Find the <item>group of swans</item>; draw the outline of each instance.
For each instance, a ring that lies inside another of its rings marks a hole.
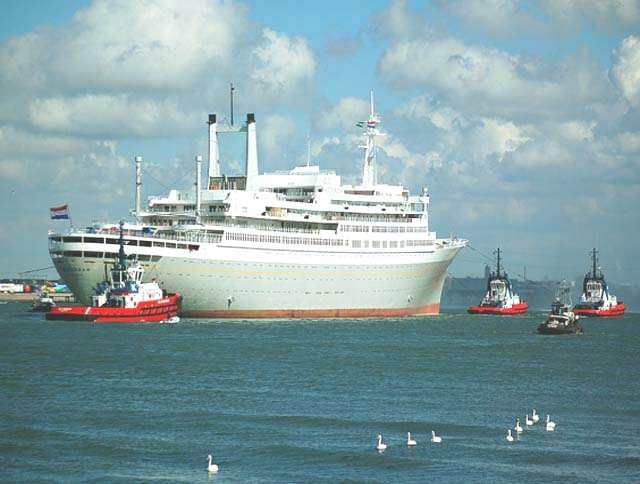
[[[382,442],[382,435],[378,433],[377,440],[377,444],[375,448],[380,452],[383,452],[388,446]],[[410,432],[407,432],[407,438],[406,445],[410,447],[417,445],[417,441],[413,440]],[[432,433],[431,442],[434,443],[442,443],[442,437],[436,435],[434,430]]]
[[[529,427],[540,421],[540,418],[536,411],[535,407],[532,411],[532,415],[530,419],[528,414],[526,414],[525,419],[525,427]],[[545,424],[546,431],[554,431],[556,423],[550,420],[550,415],[547,415],[546,418],[546,426]],[[517,434],[523,432],[523,428],[520,423],[520,419],[516,417],[516,423],[514,429]],[[506,440],[510,442],[515,441],[510,428],[507,435]]]
[[[532,410],[532,417],[530,420],[528,413],[525,418],[525,425],[528,427],[539,421],[539,417],[537,414],[535,409]],[[216,473],[219,469],[218,465],[212,463],[213,456],[208,454],[208,465],[207,470],[211,473]],[[383,439],[381,434],[377,434],[377,441],[376,450],[382,452],[386,450],[387,445],[382,442]],[[549,414],[546,417],[546,431],[555,431],[555,422],[551,421]],[[432,430],[430,439],[432,443],[442,443],[442,437],[435,434],[435,431]],[[417,445],[416,441],[412,439],[410,432],[407,432],[407,438],[406,445],[410,447]],[[524,431],[520,423],[520,419],[517,417],[514,429],[518,434]],[[514,441],[511,429],[508,429],[508,433],[506,439],[509,443]]]

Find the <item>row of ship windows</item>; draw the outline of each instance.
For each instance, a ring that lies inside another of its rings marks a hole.
[[[361,225],[342,225],[339,231],[348,232],[370,232],[368,231],[379,233],[424,233],[428,232],[428,228],[424,226],[418,226],[414,227],[408,226],[375,226]]]
[[[153,240],[124,239],[123,243],[127,246],[154,247],[160,247],[184,249],[192,251],[199,249],[199,246],[195,244],[184,244],[173,242],[168,242]],[[50,238],[52,242],[77,243],[90,243],[119,245],[119,238],[90,237],[72,236],[61,237],[55,236]],[[220,242],[222,237],[218,236],[213,238],[212,242]]]
[[[286,236],[277,236],[248,234],[229,232],[226,235],[227,240],[268,243],[286,244],[301,245],[315,245],[338,246],[348,246],[348,241],[340,239],[307,238],[292,237]]]
[[[228,232],[226,236],[228,240],[248,242],[271,243],[282,244],[305,245],[342,246],[349,247],[349,241],[340,239],[313,238],[305,238],[282,236],[271,236]],[[404,248],[406,242],[406,247],[421,247],[434,245],[436,241],[423,239],[418,240],[398,241],[383,241],[353,240],[350,245],[354,248]]]
[[[375,241],[371,241],[371,248],[405,248],[405,241],[377,241],[373,240]],[[430,240],[410,240],[406,241],[406,247],[411,247],[430,246],[434,245],[434,241]],[[351,243],[353,248],[369,248],[369,241],[363,241],[355,240]]]
[[[95,258],[118,259],[118,253],[112,252],[81,251],[80,251],[51,251],[52,259],[66,257],[78,257]],[[126,258],[131,259],[136,259],[141,262],[157,262],[163,257],[159,256],[154,256],[139,254],[134,255],[136,256],[130,255]]]

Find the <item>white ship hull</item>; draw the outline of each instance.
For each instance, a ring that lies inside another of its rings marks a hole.
[[[289,251],[222,247],[215,244],[201,244],[197,253],[176,254],[177,249],[145,250],[140,251],[159,256],[159,261],[145,263],[147,279],[156,278],[163,289],[180,292],[184,298],[182,314],[187,317],[244,318],[347,317],[384,317],[439,313],[440,299],[446,271],[454,256],[464,245],[454,243],[441,247],[430,253],[357,253]],[[81,302],[88,303],[96,285],[105,278],[105,266],[111,262],[103,258],[58,256],[53,259],[58,272]],[[57,247],[60,253],[95,253],[97,248],[94,244],[65,243]]]

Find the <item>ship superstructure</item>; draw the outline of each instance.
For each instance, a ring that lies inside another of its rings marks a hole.
[[[377,183],[376,136],[380,136],[380,116],[375,113],[372,94],[370,117],[361,123],[365,140],[362,184],[344,186],[336,172],[323,170],[309,163],[288,171],[258,174],[257,138],[255,116],[250,112],[242,125],[218,124],[216,114],[209,115],[209,157],[205,184],[201,180],[202,157],[196,157],[196,188],[187,191],[171,190],[164,196],[150,198],[144,209],[141,203],[141,157],[136,157],[136,194],[135,221],[125,224],[124,233],[128,256],[144,264],[146,277],[155,277],[163,288],[183,295],[182,315],[188,317],[380,317],[438,313],[443,282],[448,265],[467,241],[455,238],[438,239],[435,232],[429,231],[429,195],[426,188],[417,196],[402,186]],[[85,229],[49,233],[50,251],[56,269],[81,302],[88,304],[94,287],[103,277],[105,267],[116,258],[117,228],[115,224],[95,224]],[[244,176],[227,176],[220,171],[219,134],[235,132],[246,134],[246,168]]]

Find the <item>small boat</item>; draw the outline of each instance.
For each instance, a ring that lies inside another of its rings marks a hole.
[[[110,272],[110,278],[99,285],[90,306],[68,305],[53,307],[45,316],[47,320],[83,321],[98,322],[176,322],[181,307],[182,297],[176,293],[168,293],[159,287],[155,279],[146,283],[142,282],[144,267],[137,261],[129,266],[124,253],[123,228],[123,223],[120,223],[120,247],[118,261]]]
[[[538,326],[538,332],[541,334],[580,334],[584,331],[578,322],[579,316],[572,309],[571,295],[569,283],[564,279],[559,285],[556,291],[556,297],[552,304],[550,313],[546,321],[542,323]]]
[[[487,283],[487,292],[480,304],[476,306],[472,306],[468,308],[468,314],[474,314],[511,315],[518,315],[526,313],[528,306],[527,301],[521,300],[518,295],[513,293],[512,286],[507,274],[501,271],[500,259],[500,249],[498,248],[494,254],[497,254],[497,265],[496,272],[490,274]]]
[[[604,317],[617,318],[623,316],[626,308],[623,301],[618,301],[616,296],[610,294],[607,282],[602,271],[597,272],[597,252],[594,247],[592,254],[593,267],[585,276],[583,282],[583,293],[578,304],[576,304],[573,310],[577,315],[591,317]]]
[[[51,310],[56,304],[53,298],[50,294],[46,292],[42,292],[37,299],[34,300],[30,310],[33,312],[47,312]]]

